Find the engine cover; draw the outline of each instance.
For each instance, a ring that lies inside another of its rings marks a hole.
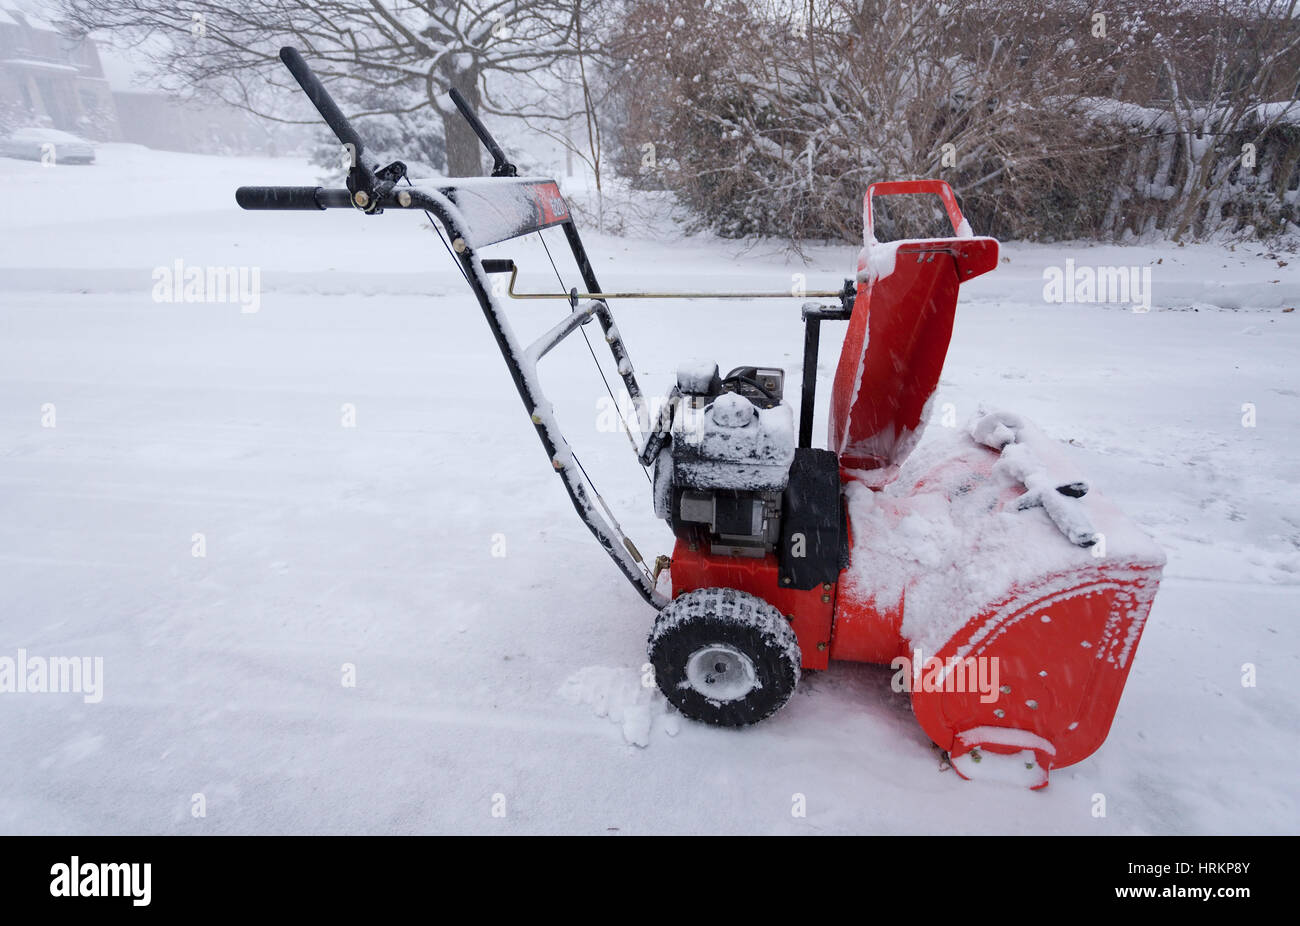
[[[715,398],[688,396],[681,402],[674,418],[671,443],[674,465],[674,483],[694,489],[725,489],[750,492],[781,491],[786,485],[795,447],[795,434],[791,407],[783,402],[771,408],[759,408],[750,400],[734,392],[723,392]]]
[[[782,400],[783,373],[778,369],[744,366],[721,378],[715,365],[692,364],[682,366],[678,377],[681,396],[674,410],[669,442],[656,460],[655,483],[656,513],[667,520],[678,536],[708,545],[711,553],[762,556],[774,549],[779,538],[782,501],[797,447],[792,408]]]

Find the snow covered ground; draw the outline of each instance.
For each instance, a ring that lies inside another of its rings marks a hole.
[[[765,723],[742,732],[704,728],[671,715],[637,683],[652,615],[578,522],[525,417],[481,316],[435,237],[412,215],[241,213],[232,198],[239,183],[312,183],[315,170],[292,160],[216,159],[105,145],[94,167],[0,163],[0,656],[102,656],[102,701],[71,694],[0,693],[0,831],[24,833],[464,832],[581,833],[1300,833],[1300,489],[1300,311],[1300,260],[1250,247],[1007,245],[999,270],[965,286],[939,398],[965,420],[982,402],[1019,411],[1071,446],[1079,467],[1169,551],[1169,564],[1107,744],[1085,763],[1055,771],[1044,793],[962,781],[942,764],[881,667],[840,664],[806,677],[791,704]],[[621,330],[651,394],[665,390],[681,358],[798,366],[802,342],[797,301],[615,304]],[[606,288],[785,289],[802,272],[810,288],[836,288],[853,270],[856,248],[811,248],[807,264],[772,244],[586,236]],[[643,551],[667,552],[671,543],[621,435],[601,428],[600,385],[582,342],[570,342],[542,365],[561,419],[595,480]],[[1076,265],[1151,268],[1151,312],[1104,304],[1045,304],[1044,268]],[[260,272],[259,304],[155,302],[155,269],[236,265]],[[493,248],[522,262],[521,288],[557,286],[535,242]],[[563,312],[563,303],[518,303],[518,328],[539,331]],[[822,381],[832,372],[841,326],[824,326]],[[1257,686],[1243,687],[1243,664],[1256,666]]]

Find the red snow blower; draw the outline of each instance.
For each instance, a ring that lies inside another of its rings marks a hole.
[[[832,659],[889,664],[923,728],[963,778],[988,777],[1042,788],[1051,770],[1078,762],[1097,750],[1109,731],[1165,561],[1160,549],[1076,473],[1061,446],[1016,415],[992,410],[920,442],[949,345],[960,284],[998,266],[998,241],[972,235],[950,186],[938,180],[872,184],[864,197],[865,242],[856,278],[802,306],[805,335],[798,434],[782,368],[754,364],[722,374],[714,363],[687,362],[653,421],[613,317],[611,299],[790,297],[788,293],[603,293],[559,187],[554,180],[522,178],[458,93],[450,95],[495,160],[491,178],[410,180],[404,164],[368,165],[362,140],[296,50],[285,47],[280,57],[352,156],[346,189],[242,187],[235,198],[244,209],[422,209],[433,221],[485,315],[531,421],[578,514],[623,574],[658,612],[649,640],[649,658],[664,696],[690,719],[734,727],[765,719],[789,701],[803,670],[824,670]],[[641,426],[632,437],[639,462],[652,476],[654,508],[676,536],[674,550],[649,564],[619,526],[564,437],[537,374],[540,360],[595,318]],[[479,258],[479,249],[553,227],[563,231],[586,291],[516,294],[513,260]],[[938,195],[952,227],[952,237],[878,243],[874,234],[873,199],[901,195]],[[512,298],[565,298],[570,308],[551,329],[528,345],[518,342],[488,275],[509,272]],[[811,446],[819,333],[823,321],[849,322],[832,387],[827,450]]]

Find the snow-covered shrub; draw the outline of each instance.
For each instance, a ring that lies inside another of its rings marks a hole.
[[[1199,237],[1223,232],[1269,236],[1295,222],[1296,151],[1284,119],[1267,102],[1295,97],[1300,19],[1282,15],[1284,3],[1239,4],[1226,0],[1172,0],[1151,13],[1145,0],[1114,0],[1100,19],[1095,4],[1081,0],[1004,0],[994,3],[923,0],[833,0],[765,6],[731,0],[640,0],[631,4],[613,47],[621,112],[619,170],[645,189],[670,189],[703,225],[727,236],[768,235],[793,238],[860,238],[862,192],[872,180],[938,177],[953,184],[974,227],[1005,238],[1106,237],[1151,233]],[[878,219],[881,236],[940,232],[938,205],[891,202]],[[1251,142],[1261,170],[1245,177],[1240,153]]]

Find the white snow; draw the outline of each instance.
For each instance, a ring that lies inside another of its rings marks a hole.
[[[515,178],[506,183],[491,182],[489,178],[433,178],[412,179],[412,185],[427,193],[437,194],[439,190],[453,187],[463,221],[461,226],[473,245],[499,241],[536,218],[537,208],[533,184],[546,182],[548,178],[530,177]],[[567,215],[567,205],[561,200],[551,204],[559,216]]]
[[[1027,489],[1020,502],[1020,508],[1041,506],[1065,537],[1073,544],[1090,546],[1098,541],[1098,534],[1088,512],[1087,504],[1057,491],[1061,486],[1071,486],[1086,491],[1086,483],[1075,471],[1049,468],[1036,451],[1035,446],[1054,449],[1036,428],[1022,421],[1017,425],[1008,425],[1013,416],[995,413],[984,417],[994,419],[992,440],[1000,442],[1001,455],[993,467],[994,473],[1005,472]],[[988,430],[988,426],[977,419],[970,428],[972,436]],[[1014,428],[1014,435],[1011,442],[1002,441],[1004,431]],[[1056,459],[1061,460],[1061,454],[1055,454]]]
[[[0,560],[0,653],[104,657],[103,696],[0,694],[0,831],[12,833],[480,833],[1298,833],[1300,790],[1294,770],[1300,691],[1300,367],[1300,277],[1300,261],[1256,247],[1005,245],[999,269],[963,286],[951,350],[920,453],[986,407],[1013,409],[1042,428],[1103,496],[1154,537],[1170,558],[1107,743],[1084,763],[1054,771],[1044,792],[959,780],[920,730],[886,667],[841,664],[804,676],[789,705],[759,726],[735,732],[652,716],[649,731],[627,685],[638,679],[653,614],[573,514],[473,300],[421,215],[239,212],[232,200],[237,184],[315,182],[315,169],[291,160],[213,159],[104,144],[91,168],[0,160]],[[797,299],[750,304],[716,301],[612,305],[648,396],[666,393],[683,356],[799,369],[803,325]],[[791,271],[830,289],[855,272],[856,247],[810,248],[807,266],[778,244],[679,239],[655,226],[640,241],[584,233],[600,280],[610,289],[662,287],[666,272],[684,289],[786,289]],[[646,558],[671,548],[623,435],[599,431],[596,399],[605,393],[579,337],[544,359],[539,372],[574,448]],[[1042,301],[1043,270],[1070,257],[1097,266],[1152,267],[1152,310]],[[150,272],[180,258],[190,265],[261,267],[261,305],[153,303]],[[501,244],[486,255],[517,258],[524,292],[557,285],[536,241]],[[567,304],[512,303],[512,322],[524,343],[557,322]],[[842,325],[823,324],[816,434],[820,442]],[[612,667],[604,715],[559,694],[598,688],[597,666]],[[1107,817],[1091,816],[1094,793],[1107,795]],[[793,794],[806,795],[807,817],[791,817]],[[207,817],[191,815],[194,794],[207,796]],[[356,427],[340,426],[342,405],[354,405]],[[492,816],[494,794],[506,796],[506,816]],[[340,684],[345,663],[355,668],[355,688]]]
[[[990,470],[987,450],[971,441],[966,429],[934,429],[901,467],[897,479],[878,493],[854,483],[847,490],[853,535],[853,561],[844,578],[860,597],[874,599],[879,607],[893,611],[906,596],[902,627],[903,637],[928,652],[938,652],[970,618],[1026,588],[1050,594],[1053,587],[1039,585],[1039,578],[1124,563],[1158,567],[1165,562],[1162,550],[1097,490],[1075,500],[1059,495],[1054,487],[1077,480],[1065,455],[1026,421],[1004,413],[996,416],[1004,426],[1015,421],[1015,443],[1008,443]],[[1020,482],[1042,506],[1022,509],[1004,500]],[[1000,436],[994,424],[976,419],[969,431]],[[1104,550],[1075,545],[1100,533],[1105,535]],[[982,467],[990,472],[989,478],[978,477]]]
[[[860,250],[858,258],[858,269],[856,279],[859,283],[875,281],[891,275],[895,269],[898,246],[909,242],[903,238],[895,241],[881,243],[872,240]]]
[[[998,745],[1043,751],[1049,755],[1055,755],[1055,747],[1051,742],[1029,731],[1007,728],[981,726],[964,731],[957,736],[966,745],[976,745],[983,744]]]
[[[690,358],[677,363],[677,385],[686,391],[702,394],[707,392],[714,378],[720,374],[716,362],[698,358]]]
[[[785,487],[796,447],[792,408],[788,401],[774,407],[760,409],[737,393],[725,393],[707,404],[680,402],[673,420],[674,466],[679,481],[700,488],[720,488],[740,490],[779,490]]]
[[[571,703],[588,705],[598,717],[606,718],[619,725],[626,743],[640,747],[649,746],[652,730],[656,727],[668,735],[677,735],[680,718],[652,681],[653,676],[632,669],[589,666],[579,670],[567,679],[560,690],[560,696]]]
[[[953,758],[952,763],[963,775],[980,783],[991,783],[1014,786],[1023,789],[1041,784],[1044,774],[1033,750],[1022,750],[1011,755],[978,750],[972,751]]]

